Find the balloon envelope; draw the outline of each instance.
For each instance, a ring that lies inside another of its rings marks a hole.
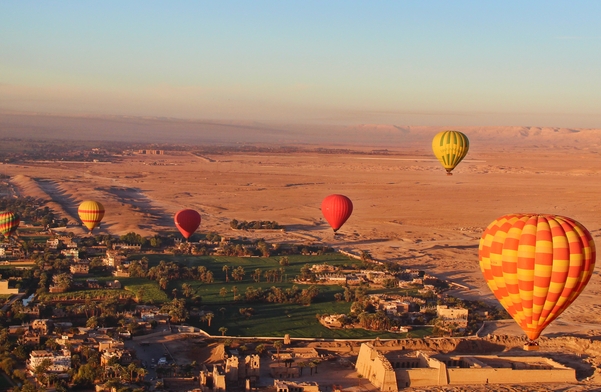
[[[5,238],[9,238],[15,232],[19,225],[20,219],[18,215],[12,212],[0,212],[0,231],[4,236]]]
[[[321,208],[323,215],[335,232],[345,223],[352,213],[353,209],[353,205],[350,199],[344,195],[336,194],[326,196],[322,203]]]
[[[480,267],[489,286],[495,296],[532,341],[537,339],[545,328],[567,308],[580,294],[590,279],[595,265],[595,245],[592,237],[585,227],[570,218],[552,215],[524,214],[510,214],[493,221],[483,233],[479,246]]]
[[[176,213],[174,217],[174,221],[176,226],[182,235],[187,239],[194,233],[199,226],[201,222],[201,216],[197,211],[189,209],[184,209]]]
[[[469,141],[466,135],[457,131],[444,131],[437,134],[432,141],[432,148],[435,155],[449,174],[461,161],[467,154],[469,149]]]
[[[105,210],[102,204],[96,201],[83,201],[79,206],[78,210],[78,214],[83,224],[92,232],[93,229],[99,225],[104,216]]]

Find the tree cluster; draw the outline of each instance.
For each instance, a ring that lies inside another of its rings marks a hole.
[[[28,196],[27,197],[9,198],[0,198],[0,211],[10,211],[15,213],[20,217],[21,221],[26,221],[46,227],[51,227],[66,226],[68,219],[59,217],[51,211],[49,207],[41,207],[46,201]]]
[[[252,229],[256,230],[265,229],[279,229],[282,227],[275,221],[240,221],[233,219],[230,223],[231,229],[242,230],[248,230]]]

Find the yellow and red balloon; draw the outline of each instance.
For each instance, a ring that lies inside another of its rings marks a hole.
[[[501,217],[491,223],[483,233],[479,246],[479,258],[481,270],[492,292],[502,305],[524,331],[530,340],[536,340],[545,328],[563,312],[581,293],[592,276],[596,258],[595,244],[591,235],[586,228],[574,220],[563,216],[531,214],[509,214]]]
[[[92,232],[94,228],[98,226],[102,220],[104,216],[105,210],[103,206],[100,202],[94,201],[85,201],[80,204],[78,210],[78,214],[83,224]]]

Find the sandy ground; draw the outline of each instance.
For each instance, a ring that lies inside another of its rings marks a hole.
[[[385,156],[350,154],[230,154],[210,156],[206,159],[192,155],[134,156],[119,158],[117,163],[49,163],[5,164],[0,166],[0,173],[10,175],[19,193],[48,200],[48,206],[72,222],[68,229],[81,234],[85,232],[77,222],[77,205],[86,198],[101,201],[107,210],[99,233],[124,234],[132,230],[146,236],[162,230],[174,230],[172,215],[181,208],[197,209],[202,215],[201,231],[214,230],[226,236],[239,236],[228,227],[231,220],[274,220],[287,227],[288,233],[243,233],[248,237],[263,237],[269,241],[311,241],[357,251],[368,250],[376,259],[398,262],[405,266],[421,268],[469,287],[454,294],[465,298],[495,301],[479,272],[477,253],[480,234],[491,221],[506,213],[519,212],[555,213],[572,217],[586,226],[598,241],[601,232],[601,156],[596,151],[585,148],[521,148],[473,147],[468,157],[455,171],[453,176],[447,176],[429,153],[412,148]],[[589,285],[580,297],[546,332],[585,334],[601,327],[601,279],[597,268]],[[330,193],[341,193],[350,197],[355,205],[353,214],[335,238],[321,215],[320,203]]]

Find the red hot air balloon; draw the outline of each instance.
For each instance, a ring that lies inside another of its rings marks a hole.
[[[174,217],[174,221],[176,226],[182,235],[187,239],[194,233],[199,226],[201,222],[201,216],[197,211],[189,209],[184,209],[176,213]]]
[[[344,224],[351,215],[353,210],[353,205],[350,199],[344,195],[336,194],[332,194],[325,198],[322,203],[321,208],[323,215],[335,232]]]
[[[567,308],[580,294],[592,276],[596,258],[595,246],[592,236],[584,226],[570,218],[554,215],[522,214],[509,214],[501,217],[490,224],[484,232],[480,241],[479,250],[480,266],[488,285],[501,304],[525,332],[531,341],[537,339],[543,330]]]

